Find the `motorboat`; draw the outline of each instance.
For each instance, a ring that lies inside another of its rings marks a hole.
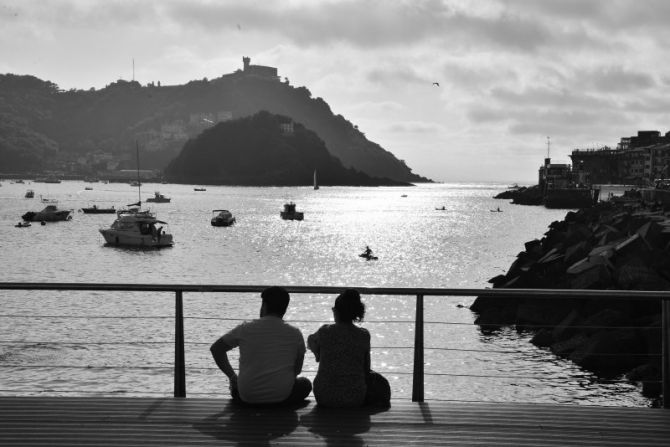
[[[139,208],[130,208],[123,210],[118,210],[116,219],[109,228],[103,228],[99,230],[103,236],[107,244],[115,246],[143,247],[156,248],[173,246],[173,235],[167,232],[162,228],[168,223],[156,219],[155,214],[148,210],[142,210]]]
[[[359,257],[361,257],[368,261],[373,260],[377,260],[378,258],[377,256],[373,255],[372,251],[367,245],[366,248],[363,253],[359,254]]]
[[[304,213],[302,212],[296,211],[296,204],[292,202],[284,204],[284,209],[280,213],[281,218],[285,220],[297,220],[302,221],[304,217]]]
[[[72,210],[59,210],[56,205],[52,204],[48,205],[42,210],[38,212],[26,212],[21,218],[25,221],[42,222],[50,222],[71,220],[72,216],[71,215]]]
[[[15,227],[20,228],[30,227],[31,225],[31,223],[29,222],[18,222],[15,226]]]
[[[93,205],[90,207],[85,207],[81,208],[81,211],[86,214],[113,214],[117,212],[117,210],[112,206],[108,208],[101,208],[96,206],[98,205]]]
[[[227,210],[213,210],[213,215],[211,219],[211,226],[230,226],[234,224],[236,220],[233,216],[231,212]]]
[[[26,198],[34,198],[35,193],[34,192],[32,189],[28,189],[30,190],[27,190],[24,196]]]
[[[147,202],[160,203],[168,203],[172,200],[170,198],[165,196],[158,191],[155,191],[154,196],[146,199]]]
[[[199,191],[197,192],[206,191],[206,188],[202,187],[194,187],[194,191]]]

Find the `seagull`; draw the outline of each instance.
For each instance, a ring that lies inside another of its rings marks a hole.
[[[440,86],[439,82],[433,82],[432,86],[433,85],[440,87],[438,86]]]

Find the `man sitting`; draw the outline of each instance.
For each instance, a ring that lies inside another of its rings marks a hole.
[[[217,365],[229,379],[231,395],[235,402],[251,404],[292,404],[304,401],[313,388],[309,379],[297,376],[301,372],[306,351],[304,339],[300,330],[282,321],[290,299],[288,292],[280,287],[270,287],[261,292],[262,304],[260,310],[260,318],[237,326],[213,343],[210,350]],[[227,352],[237,347],[240,349],[239,364],[239,375],[235,373],[229,361]]]

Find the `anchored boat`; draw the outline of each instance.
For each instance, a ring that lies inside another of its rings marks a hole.
[[[297,220],[301,221],[305,217],[303,212],[296,211],[296,204],[292,202],[284,204],[284,209],[280,213],[281,218],[285,220]]]
[[[110,227],[98,230],[103,236],[107,244],[118,246],[145,247],[153,247],[157,248],[173,246],[173,238],[172,234],[167,233],[164,227],[168,223],[156,219],[155,214],[148,210],[140,210],[140,208],[131,208],[126,210],[121,210],[117,212],[117,219],[112,223]]]

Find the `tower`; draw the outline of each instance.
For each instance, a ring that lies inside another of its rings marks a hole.
[[[250,58],[248,57],[243,57],[243,65],[244,63],[243,71],[248,71],[250,63]]]

